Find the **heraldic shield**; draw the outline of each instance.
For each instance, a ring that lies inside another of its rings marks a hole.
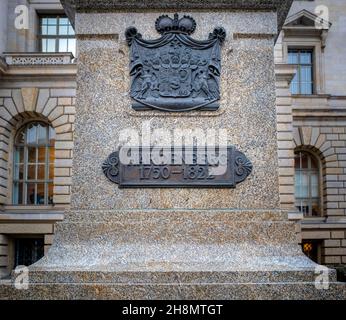
[[[136,110],[144,110],[155,109],[172,112],[187,111],[198,109],[203,110],[215,110],[219,108],[220,92],[219,88],[221,67],[221,57],[220,48],[227,34],[223,28],[215,28],[207,40],[202,41],[193,39],[189,35],[195,31],[196,23],[194,19],[188,16],[179,19],[176,13],[173,19],[167,16],[160,16],[155,23],[156,29],[162,36],[155,40],[144,40],[136,28],[131,27],[126,30],[126,37],[130,50],[130,66],[132,107]]]

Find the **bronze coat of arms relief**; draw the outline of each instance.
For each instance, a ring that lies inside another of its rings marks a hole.
[[[162,35],[158,40],[144,40],[136,28],[131,27],[126,30],[126,37],[130,50],[130,66],[132,107],[136,110],[144,110],[157,109],[163,111],[178,112],[194,110],[218,110],[220,95],[219,89],[221,66],[221,46],[227,34],[223,28],[215,28],[207,40],[200,41],[189,37],[196,30],[196,22],[192,17],[186,16],[180,19],[176,13],[173,19],[167,16],[160,16],[155,23],[156,30]]]

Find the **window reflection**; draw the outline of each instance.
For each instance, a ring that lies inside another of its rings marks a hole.
[[[14,177],[13,188],[13,204],[24,205],[43,205],[52,204],[53,194],[54,160],[54,154],[55,134],[53,128],[44,123],[36,122],[27,124],[18,132],[15,141],[14,152],[13,179]]]
[[[295,153],[295,192],[296,206],[298,210],[308,217],[311,216],[320,216],[321,212],[320,207],[320,187],[319,168],[317,160],[313,155],[307,152],[300,151]]]
[[[75,33],[73,28],[67,17],[64,15],[59,15],[57,16],[41,16],[40,21],[40,47],[42,52],[71,52],[75,57],[76,53],[76,48]]]

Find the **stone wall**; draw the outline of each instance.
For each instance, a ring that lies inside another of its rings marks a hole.
[[[346,24],[341,14],[346,10],[345,2],[341,0],[318,0],[310,2],[295,1],[290,11],[288,19],[304,9],[313,14],[321,14],[317,6],[322,5],[327,6],[319,8],[329,15],[323,17],[332,23],[325,39],[316,37],[312,39],[309,35],[303,36],[301,32],[295,35],[291,28],[289,36],[282,31],[275,46],[275,56],[277,79],[277,105],[278,135],[280,174],[280,196],[282,208],[289,210],[294,201],[294,165],[293,158],[294,150],[301,149],[309,150],[320,160],[321,168],[321,181],[322,213],[321,217],[305,218],[295,210],[289,212],[289,218],[298,220],[302,219],[298,225],[298,237],[300,241],[314,241],[320,245],[320,262],[331,265],[337,265],[346,262],[345,238],[346,222],[346,186],[345,182],[346,174],[346,133],[346,116],[345,79],[344,65],[340,65],[340,59],[346,47],[339,42],[346,35]],[[325,85],[316,86],[315,94],[307,96],[291,96],[289,92],[289,83],[294,73],[294,66],[287,65],[287,44],[288,40],[291,46],[296,42],[297,46],[304,44],[317,44],[315,53],[318,57],[319,64],[314,67],[315,81]]]

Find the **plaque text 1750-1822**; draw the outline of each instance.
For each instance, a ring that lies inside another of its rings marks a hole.
[[[217,187],[234,188],[236,184],[245,180],[252,170],[252,164],[243,153],[237,150],[233,146],[229,146],[223,151],[216,149],[212,156],[205,149],[191,148],[176,148],[172,149],[158,148],[154,149],[136,148],[131,149],[131,160],[124,164],[121,160],[121,151],[112,152],[103,164],[103,171],[107,178],[121,187]],[[157,157],[153,156],[156,152]],[[164,156],[168,154],[168,158]]]

